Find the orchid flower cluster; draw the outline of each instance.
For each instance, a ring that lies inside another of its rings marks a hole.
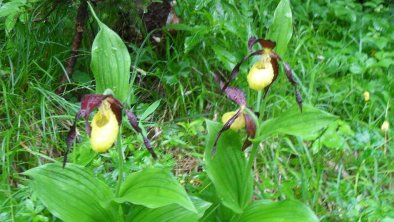
[[[122,122],[122,114],[124,106],[121,102],[111,95],[99,94],[90,94],[83,96],[79,112],[76,114],[74,122],[69,131],[66,141],[67,147],[64,156],[63,168],[67,161],[67,156],[77,135],[76,127],[77,121],[81,118],[85,118],[85,128],[89,138],[89,140],[93,150],[100,153],[106,151],[113,146],[119,133],[119,128]],[[157,156],[152,148],[150,141],[144,136],[140,127],[139,126],[137,118],[134,113],[129,110],[125,110],[128,121],[136,132],[141,134],[143,139],[144,144],[154,159],[157,159]],[[98,109],[92,120],[91,124],[89,124],[89,115],[96,109]]]
[[[256,56],[261,56],[259,61],[256,62],[251,68],[247,76],[248,86],[255,91],[260,91],[264,89],[264,98],[265,98],[271,86],[277,79],[279,72],[279,67],[278,62],[282,62],[288,80],[294,88],[295,92],[296,101],[301,111],[302,111],[302,99],[291,68],[274,50],[276,43],[270,40],[259,39],[252,37],[248,40],[248,46],[249,54],[242,59],[232,70],[229,80],[225,83],[216,75],[214,75],[215,80],[219,83],[222,93],[223,91],[229,99],[238,104],[240,108],[236,111],[228,112],[222,116],[223,127],[219,132],[214,143],[214,146],[212,150],[213,155],[216,151],[216,146],[219,139],[223,132],[229,129],[238,130],[244,128],[246,129],[247,137],[243,145],[243,149],[247,148],[251,143],[250,138],[254,138],[256,133],[256,125],[250,115],[244,110],[248,109],[244,92],[235,87],[229,87],[229,84],[236,78],[239,73],[241,65],[250,58]],[[257,43],[261,44],[262,50],[252,51],[252,47]]]

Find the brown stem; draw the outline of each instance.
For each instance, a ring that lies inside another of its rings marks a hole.
[[[71,78],[77,59],[78,51],[81,45],[84,29],[85,24],[88,16],[87,4],[87,0],[83,0],[80,4],[77,13],[75,25],[75,33],[72,45],[70,57],[67,59],[66,64],[66,69],[65,67],[66,72],[63,76],[61,80],[61,84],[57,90],[56,91],[57,94],[60,94],[64,89],[64,85],[63,85],[67,80],[67,79]]]

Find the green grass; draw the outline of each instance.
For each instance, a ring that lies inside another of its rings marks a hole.
[[[379,128],[385,119],[393,125],[394,82],[393,5],[383,1],[374,0],[362,5],[349,0],[337,1],[297,1],[292,1],[294,32],[284,59],[291,65],[298,80],[304,101],[338,116],[342,122],[326,130],[321,138],[277,137],[262,143],[254,166],[255,176],[261,183],[255,186],[255,195],[274,200],[298,199],[310,206],[322,221],[387,221],[394,218],[394,169],[393,130],[388,131],[387,142]],[[229,73],[246,52],[246,39],[252,35],[264,37],[271,22],[277,2],[253,1],[235,4],[209,0],[203,1],[178,3],[178,13],[188,27],[173,34],[166,33],[162,42],[158,46],[151,42],[146,34],[144,43],[128,43],[133,66],[140,70],[133,69],[136,113],[140,116],[152,102],[161,99],[160,107],[143,122],[150,136],[157,133],[153,143],[161,157],[158,163],[151,163],[140,139],[126,126],[124,142],[127,156],[126,168],[133,172],[151,164],[160,164],[174,169],[179,179],[187,180],[185,186],[188,190],[199,193],[210,189],[205,172],[201,171],[204,142],[204,118],[220,120],[222,114],[237,107],[221,96],[212,76],[213,72]],[[20,173],[43,163],[62,160],[61,153],[65,147],[65,136],[76,112],[81,95],[94,90],[94,84],[90,69],[90,48],[96,29],[92,19],[88,24],[73,80],[62,95],[54,94],[63,71],[62,65],[69,54],[76,6],[55,10],[46,24],[32,21],[44,7],[45,0],[26,6],[27,21],[18,20],[12,30],[6,32],[5,18],[0,18],[0,89],[2,96],[0,100],[0,221],[56,221],[27,186],[27,180]],[[111,183],[116,183],[118,153],[114,150],[99,156],[90,152],[82,122],[79,126],[82,142],[77,144],[70,160],[93,168],[98,175]],[[287,81],[283,72],[264,101],[265,111],[263,118],[274,117],[283,110],[295,103],[292,86]],[[250,106],[254,107],[256,100],[244,79],[248,65],[244,65],[238,78],[233,84],[242,87],[249,96]],[[117,21],[109,9],[105,22],[110,25]],[[365,90],[371,93],[370,101],[364,102],[362,95]],[[186,164],[196,160],[197,165],[189,169]],[[202,183],[187,183],[193,179]]]

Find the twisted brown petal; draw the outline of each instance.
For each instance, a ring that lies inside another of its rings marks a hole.
[[[79,111],[76,115],[74,121],[73,125],[72,125],[68,134],[66,138],[66,150],[64,151],[63,168],[64,168],[67,162],[67,156],[77,135],[76,130],[76,124],[79,118],[81,118],[81,111]]]
[[[301,94],[298,89],[298,85],[295,79],[294,80],[294,75],[291,68],[289,64],[282,60],[282,58],[277,54],[273,52],[270,54],[271,58],[272,58],[279,59],[277,60],[282,61],[285,71],[287,78],[289,81],[293,86],[295,90],[296,100],[299,107],[302,113],[302,99]],[[273,59],[271,59],[272,62]]]
[[[298,85],[294,78],[294,76],[291,67],[285,62],[283,62],[285,70],[285,71],[287,78],[289,81],[293,86],[295,90],[296,100],[299,107],[302,113],[302,98],[298,88]]]
[[[254,52],[244,57],[233,69],[231,73],[230,79],[226,82],[222,88],[222,91],[225,91],[230,83],[235,79],[239,72],[240,68],[241,65],[251,57],[258,55],[260,55],[264,54],[264,50],[259,50]]]
[[[106,98],[109,103],[110,103],[110,107],[113,112],[115,115],[117,119],[119,126],[121,125],[122,119],[122,114],[123,106],[121,102],[112,96],[109,96]]]
[[[249,139],[249,137],[248,135],[244,142],[242,148],[242,150],[244,150],[249,147],[252,143]]]
[[[248,41],[248,50],[250,51],[254,44],[259,43],[263,48],[274,49],[276,45],[276,43],[274,41],[262,39],[263,38],[259,39],[255,38],[257,37],[250,37]]]
[[[243,150],[244,150],[252,144],[249,138],[254,138],[256,133],[256,125],[252,118],[247,114],[245,112],[244,116],[245,120],[245,124],[247,135],[248,135],[244,142],[242,149]]]
[[[278,76],[279,72],[279,67],[278,62],[276,58],[272,58],[272,56],[270,61],[274,71],[274,76],[272,81],[265,89],[264,95],[263,98],[265,98],[266,97],[269,90],[271,86],[276,80]]]
[[[293,86],[297,86],[297,83],[294,78],[291,67],[290,66],[290,65],[285,62],[283,62],[284,67],[287,78],[289,81]]]
[[[254,44],[258,42],[256,37],[253,37],[253,36],[249,38],[248,43],[248,50],[250,53]]]
[[[129,110],[126,110],[126,113],[128,120],[133,128],[134,128],[134,130],[142,136],[144,143],[145,146],[150,153],[153,158],[156,159],[157,159],[157,156],[154,151],[149,140],[144,136],[140,127],[139,126],[137,118],[134,113]]]
[[[227,97],[234,102],[240,106],[245,106],[246,104],[246,100],[245,95],[243,91],[235,87],[227,87],[224,91]],[[221,81],[220,77],[214,73],[213,74],[214,78],[219,84],[221,88],[222,88],[224,84],[223,81]]]
[[[229,88],[225,89],[225,92],[228,98],[236,103],[240,106],[245,106],[246,104],[246,99],[244,93],[244,92],[237,88],[233,87],[227,87]]]
[[[126,114],[129,122],[136,132],[137,131],[139,133],[143,132],[142,131],[140,127],[138,126],[138,122],[137,118],[134,113],[129,110],[126,110]]]
[[[80,109],[81,117],[86,117],[96,108],[100,106],[103,100],[107,97],[106,95],[96,94],[87,94],[82,97]]]
[[[224,125],[220,131],[219,131],[217,136],[214,142],[213,148],[211,152],[211,156],[213,157],[216,152],[216,147],[217,143],[223,132],[224,132],[230,128],[230,127],[239,116],[241,114],[241,110],[238,110]]]
[[[246,130],[248,137],[254,138],[256,133],[256,125],[252,118],[247,114],[245,112],[244,116],[245,120],[245,124]]]
[[[303,103],[301,95],[297,87],[295,89],[296,96],[296,100],[301,112],[302,112],[302,101]]]

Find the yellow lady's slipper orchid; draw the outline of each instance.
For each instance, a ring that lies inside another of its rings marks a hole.
[[[92,130],[91,133],[90,142],[93,150],[97,152],[104,152],[108,150],[114,143],[117,137],[119,130],[119,126],[118,121],[115,115],[111,109],[110,104],[107,100],[103,100],[100,106],[98,111],[93,118],[91,125]]]
[[[363,94],[364,100],[366,102],[368,102],[370,99],[370,93],[367,91],[366,90]]]
[[[265,90],[263,97],[264,99],[267,94],[272,84],[277,78],[279,73],[279,69],[278,62],[282,62],[283,67],[288,80],[295,89],[295,97],[298,105],[302,113],[302,99],[301,94],[298,88],[298,85],[290,65],[285,62],[274,50],[276,43],[272,41],[263,39],[259,39],[254,37],[250,37],[248,41],[248,50],[249,54],[243,57],[241,61],[235,65],[228,80],[224,83],[220,85],[222,92],[225,92],[231,82],[236,78],[240,71],[241,65],[246,62],[250,58],[256,56],[261,56],[261,60],[253,65],[248,74],[247,79],[250,88],[260,92],[263,88]],[[262,48],[263,49],[254,51],[252,47],[259,42]]]
[[[249,72],[248,77],[247,75],[247,80],[250,88],[254,90],[259,91],[270,85],[273,80],[274,76],[274,71],[271,63],[268,57],[268,61],[260,61],[254,64]]]
[[[381,131],[386,133],[389,129],[389,122],[386,120],[385,120],[382,125],[381,127]]]
[[[122,121],[122,111],[125,110],[127,118],[133,129],[142,136],[143,142],[146,147],[154,159],[158,159],[152,147],[150,142],[142,132],[142,130],[139,126],[139,123],[136,116],[132,111],[125,109],[125,106],[110,93],[106,93],[104,94],[87,94],[82,97],[80,109],[76,115],[74,122],[70,129],[66,139],[66,143],[67,147],[64,154],[63,167],[64,168],[67,162],[67,156],[77,136],[77,123],[78,119],[83,118],[85,119],[85,129],[90,138],[90,142],[93,150],[97,152],[105,152],[113,145],[118,135],[120,126]],[[94,116],[91,124],[89,124],[89,115],[98,107],[98,111]]]
[[[236,130],[236,131],[240,129],[245,128],[245,119],[242,113],[241,115],[237,117],[233,123],[231,124],[230,129]],[[236,113],[234,110],[233,112],[229,112],[225,113],[222,117],[222,121],[224,125],[231,117],[233,117]]]

